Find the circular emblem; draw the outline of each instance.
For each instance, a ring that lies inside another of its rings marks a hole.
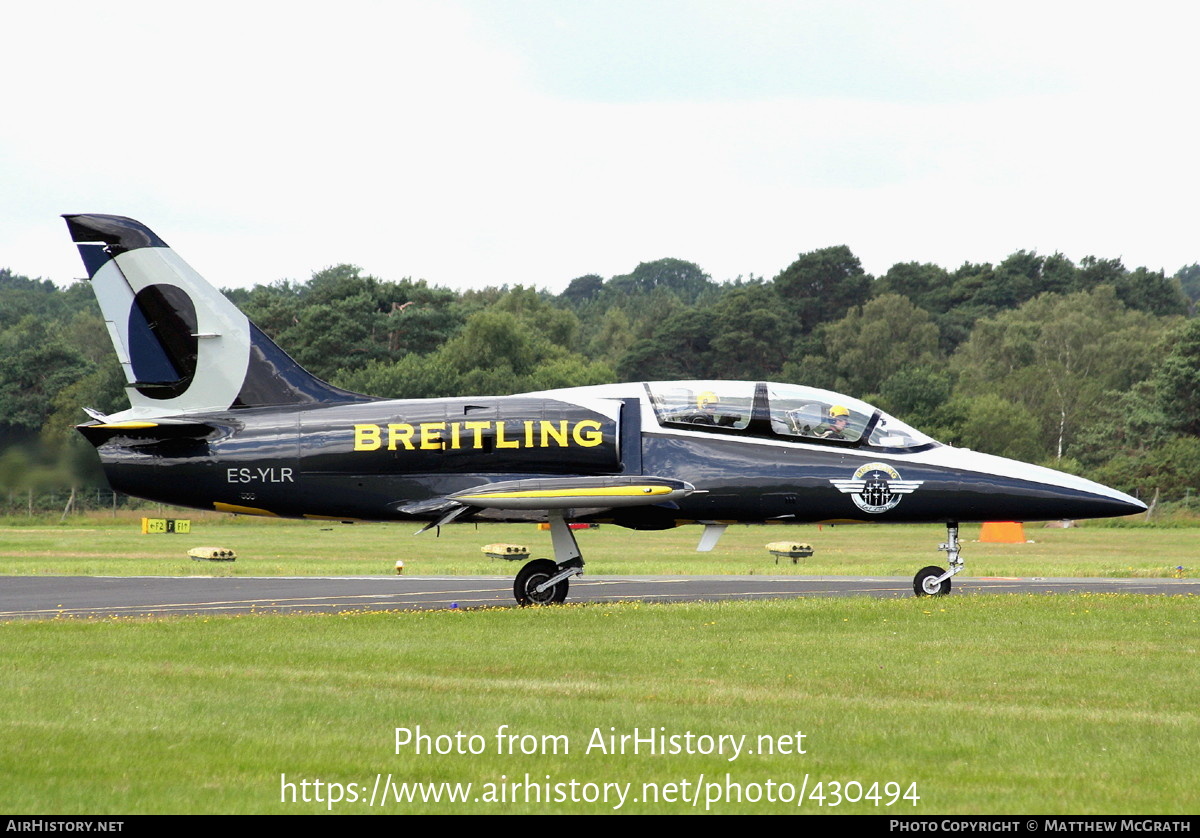
[[[894,507],[899,502],[901,495],[891,493],[889,480],[897,480],[901,477],[895,469],[885,464],[873,463],[860,467],[854,474],[854,480],[865,480],[862,490],[852,495],[852,500],[863,511],[874,514],[882,513]]]
[[[886,463],[872,462],[859,467],[850,479],[834,479],[830,481],[842,492],[850,495],[853,502],[861,510],[870,514],[879,514],[894,508],[900,501],[904,495],[913,493],[924,481],[903,480],[897,470]]]

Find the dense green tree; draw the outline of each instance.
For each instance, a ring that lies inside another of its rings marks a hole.
[[[371,361],[367,365],[350,370],[341,370],[333,378],[333,383],[349,390],[385,398],[406,399],[451,397],[463,394],[460,371],[439,354],[421,355],[415,353],[406,355],[395,361]]]
[[[1059,252],[1043,259],[1040,281],[1036,291],[1040,293],[1053,293],[1066,294],[1078,290],[1078,270],[1072,261]]]
[[[996,288],[990,292],[996,296],[989,303],[1005,308],[1012,307],[1026,301],[1036,294],[1045,291],[1041,287],[1044,258],[1031,251],[1020,250],[1012,254],[997,266],[993,274]]]
[[[871,279],[863,270],[859,260],[848,247],[841,245],[805,253],[775,277],[773,282],[779,296],[802,332],[809,333],[820,324],[840,318],[853,306],[862,305],[870,295]]]
[[[1148,503],[1155,498],[1164,501],[1180,500],[1189,495],[1194,499],[1200,492],[1200,439],[1193,437],[1173,437],[1157,447],[1144,450],[1119,453],[1097,467],[1089,476],[1134,495]]]
[[[977,314],[989,314],[1011,301],[1010,295],[1002,282],[997,280],[994,266],[989,263],[968,263],[962,265],[952,273],[949,299],[952,307],[969,309]]]
[[[1200,263],[1194,263],[1179,269],[1173,277],[1179,281],[1182,291],[1194,305],[1200,298]]]
[[[572,312],[556,307],[548,296],[544,296],[534,289],[521,286],[517,286],[502,297],[495,303],[491,310],[509,312],[517,316],[524,323],[524,328],[535,330],[539,335],[555,345],[568,349],[574,349],[579,331],[579,320]]]
[[[941,332],[943,352],[951,352],[965,341],[981,318],[990,317],[1023,303],[1034,294],[1043,262],[1034,254],[1019,250],[997,268],[989,263],[965,263],[952,273],[947,307],[936,319]]]
[[[1162,270],[1152,271],[1144,267],[1140,267],[1123,275],[1115,286],[1118,298],[1131,308],[1161,316],[1186,315],[1190,308],[1189,301],[1181,289],[1179,281],[1173,277],[1168,278]]]
[[[635,341],[632,323],[624,308],[618,306],[610,308],[601,316],[598,326],[586,347],[586,354],[590,358],[602,361],[615,369],[621,359]]]
[[[1193,319],[1181,324],[1166,336],[1161,359],[1153,374],[1153,383],[1157,397],[1157,406],[1171,428],[1190,435],[1200,435],[1200,320]]]
[[[1037,297],[1021,307],[978,322],[970,338],[953,356],[952,365],[959,377],[961,395],[972,396],[992,393],[1025,407],[1041,421],[1040,436],[1046,448],[1044,456],[1062,458],[1076,430],[1109,390],[1125,391],[1149,374],[1152,361],[1143,348],[1161,332],[1164,322],[1146,313],[1127,309],[1108,285],[1066,296],[1048,294]]]
[[[817,354],[809,353],[795,360],[790,360],[784,364],[779,377],[782,382],[791,383],[831,390],[836,390],[838,386],[838,377],[834,362],[823,354]]]
[[[1148,452],[1165,444],[1174,434],[1174,426],[1163,409],[1152,379],[1137,383],[1127,392],[1109,391],[1098,401],[1090,415],[1084,419],[1072,450],[1075,457],[1086,467],[1092,469],[1103,466],[1115,458],[1140,459]]]
[[[455,293],[407,279],[390,283],[365,274],[353,265],[339,265],[316,272],[305,284],[284,281],[251,289],[226,292],[250,319],[314,374],[327,379],[340,369],[353,369],[377,360],[397,359],[408,353],[430,353],[444,344],[461,326],[465,317]]]
[[[393,303],[390,309],[385,315],[388,356],[394,357],[408,353],[427,354],[435,352],[461,328],[464,320],[460,313],[439,294],[430,298],[420,293],[414,293],[410,300],[402,304]]]
[[[630,274],[613,277],[605,286],[606,294],[622,297],[632,294],[646,294],[658,289],[669,291],[685,303],[694,304],[701,296],[715,288],[711,278],[693,263],[673,258],[667,258],[649,262],[640,263]]]
[[[608,364],[598,361],[591,361],[577,354],[568,354],[546,360],[538,365],[530,374],[521,388],[522,391],[535,391],[600,384],[613,383],[616,379],[614,371]]]
[[[895,264],[876,282],[872,290],[877,297],[887,294],[899,294],[908,298],[912,303],[929,312],[937,314],[944,313],[950,306],[950,293],[951,276],[946,270],[936,265],[912,262]]]
[[[946,412],[946,405],[950,401],[954,386],[954,376],[943,364],[921,366],[906,365],[887,377],[880,386],[877,401],[877,406],[933,436],[940,439],[952,425],[951,418]]]
[[[637,340],[620,362],[616,372],[621,380],[665,380],[708,377],[713,329],[711,318],[706,313],[693,309],[687,309],[668,318],[651,338]]]
[[[946,430],[946,441],[975,450],[1025,461],[1036,460],[1043,455],[1044,448],[1040,443],[1040,422],[1027,407],[991,392],[971,397],[958,397],[946,405],[946,413],[950,423]]]
[[[0,440],[7,434],[38,434],[52,411],[52,403],[57,394],[91,372],[95,367],[82,356],[78,349],[65,344],[53,324],[33,315],[28,315],[14,325],[0,332]]]
[[[352,369],[386,357],[386,345],[376,338],[386,331],[384,316],[374,308],[374,301],[366,294],[357,294],[343,299],[306,306],[296,314],[294,325],[285,330],[279,337],[279,343],[288,347],[296,361],[319,377],[327,379],[339,369]]]
[[[556,348],[539,334],[529,329],[521,319],[511,312],[488,310],[473,315],[460,333],[438,353],[458,372],[465,375],[475,368],[483,370],[505,368],[517,376],[526,375],[540,361],[544,359]]]
[[[711,359],[706,368],[706,376],[734,379],[765,380],[775,378],[792,349],[793,327],[781,313],[779,301],[773,286],[756,284],[742,286],[730,291],[706,310],[713,336],[710,343]]]
[[[604,281],[602,277],[593,274],[575,278],[568,285],[561,295],[563,300],[576,306],[594,299],[603,291]]]
[[[49,280],[28,278],[14,273],[7,269],[0,269],[0,330],[12,327],[25,318],[32,316],[46,321],[63,319],[68,316],[72,307],[67,297]]]
[[[1102,259],[1090,255],[1084,257],[1080,262],[1077,275],[1076,286],[1078,290],[1089,291],[1094,289],[1101,285],[1117,286],[1126,271],[1125,267],[1120,259]]]
[[[302,287],[287,280],[283,280],[269,285],[259,285],[249,289],[226,289],[223,293],[248,316],[248,318],[272,338],[277,338],[296,323],[297,314],[302,305],[301,299]]]
[[[841,320],[824,326],[821,331],[827,356],[838,375],[836,388],[853,394],[877,393],[884,381],[905,367],[928,365],[939,360],[937,327],[928,311],[915,306],[907,297],[896,294],[885,294],[854,308]]]
[[[1090,290],[1107,284],[1115,289],[1119,299],[1128,307],[1162,316],[1186,314],[1189,309],[1188,298],[1182,289],[1178,275],[1168,278],[1162,270],[1152,271],[1142,266],[1131,272],[1127,270],[1120,259],[1103,259],[1093,256],[1088,256],[1081,260],[1077,276],[1077,287],[1082,290]]]

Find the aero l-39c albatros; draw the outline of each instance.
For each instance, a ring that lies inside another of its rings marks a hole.
[[[755,381],[670,381],[587,386],[513,395],[419,400],[387,400],[342,390],[307,373],[147,227],[127,217],[81,214],[64,216],[78,247],[125,374],[131,408],[109,416],[89,410],[92,421],[77,428],[97,449],[113,489],[159,502],[234,513],[330,520],[420,520],[429,528],[456,521],[549,521],[554,558],[529,561],[517,574],[513,591],[519,604],[560,603],[585,564],[568,522],[604,522],[647,531],[696,522],[705,526],[698,550],[711,550],[729,523],[870,521],[945,523],[948,569],[925,567],[913,578],[916,595],[945,595],[963,565],[957,537],[960,521],[1076,519],[1127,515],[1146,509],[1137,499],[1080,477],[939,443],[858,399],[810,387]]]

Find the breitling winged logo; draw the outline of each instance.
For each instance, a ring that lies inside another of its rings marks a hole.
[[[915,480],[902,480],[898,471],[887,464],[875,462],[866,464],[857,469],[851,479],[831,479],[830,482],[842,492],[851,495],[851,499],[862,511],[872,514],[883,513],[895,507],[905,495],[913,493],[925,481]]]

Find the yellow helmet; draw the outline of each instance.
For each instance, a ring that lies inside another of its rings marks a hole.
[[[833,405],[830,409],[829,414],[831,418],[838,418],[843,417],[848,419],[850,415],[850,411],[847,407],[840,405]]]
[[[710,405],[718,403],[718,396],[712,391],[703,391],[696,397],[697,405],[701,410]]]

